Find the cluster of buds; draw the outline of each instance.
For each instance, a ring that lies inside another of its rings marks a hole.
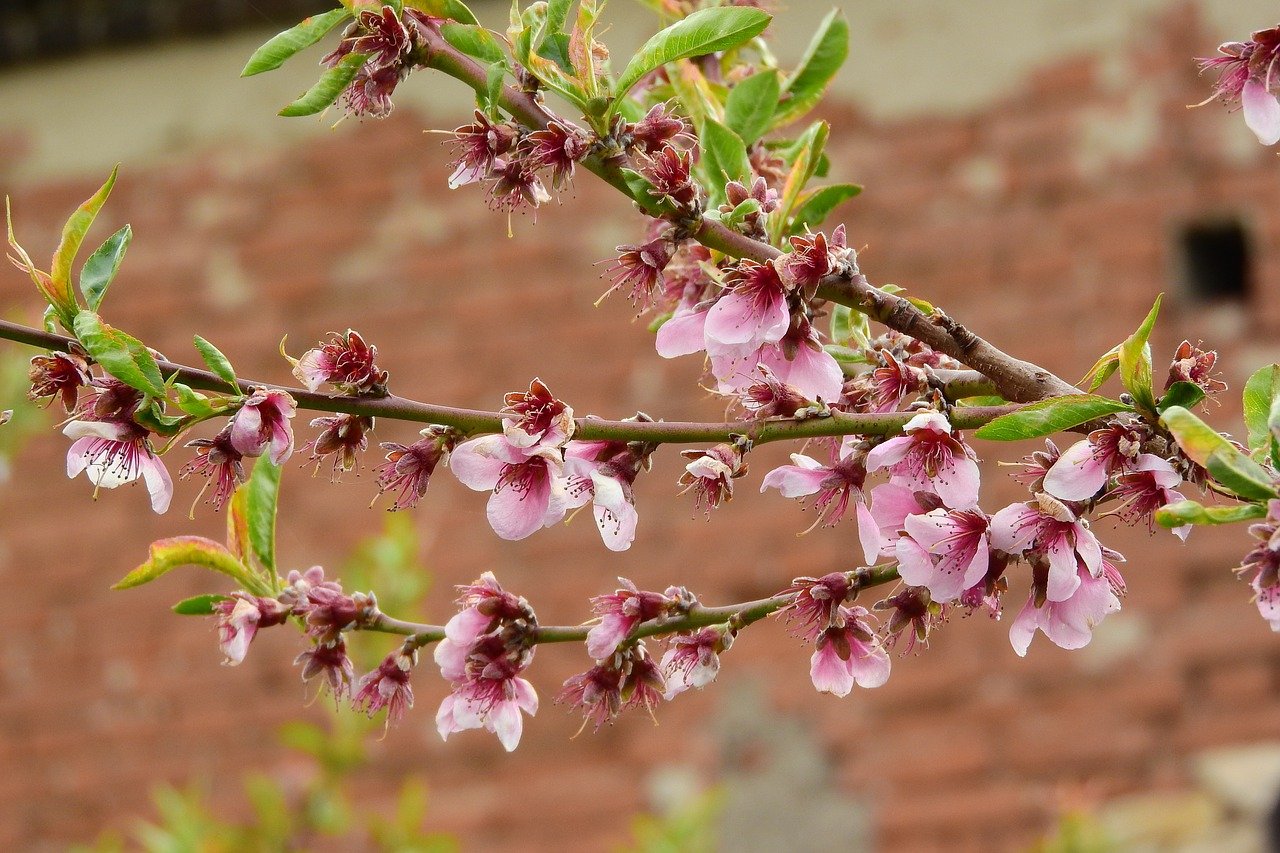
[[[538,176],[539,171],[550,170],[553,187],[560,191],[569,187],[577,165],[590,151],[590,138],[580,129],[566,121],[552,121],[542,130],[530,132],[512,122],[496,121],[477,109],[473,122],[454,129],[453,139],[457,152],[449,182],[450,189],[477,182],[485,184],[491,206],[510,211],[526,207],[535,209],[552,198]]]
[[[383,5],[380,10],[361,10],[344,33],[338,48],[323,58],[322,64],[332,68],[337,66],[351,56],[365,56],[365,60],[344,94],[344,102],[348,113],[356,116],[385,117],[392,111],[391,97],[398,84],[420,63],[427,30],[433,25],[429,17],[418,10],[407,8],[398,13],[391,5]]]

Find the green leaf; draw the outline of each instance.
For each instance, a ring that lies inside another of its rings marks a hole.
[[[1088,392],[1092,393],[1102,386],[1116,371],[1119,367],[1119,345],[1110,350],[1097,361],[1077,384],[1084,384],[1088,382]]]
[[[822,347],[830,355],[842,366],[865,365],[871,363],[863,350],[835,344],[827,344]]]
[[[572,0],[549,0],[547,14],[547,24],[551,32],[556,33],[564,32],[569,12],[572,6]]]
[[[254,557],[273,579],[276,573],[275,544],[277,508],[281,471],[281,467],[272,463],[265,455],[257,459],[247,486],[246,514],[248,529],[248,538]]]
[[[843,305],[836,304],[833,308],[830,323],[830,335],[834,344],[862,349],[869,345],[870,330],[869,321],[866,314]]]
[[[222,573],[234,579],[247,590],[260,595],[268,593],[260,578],[255,577],[233,554],[217,542],[198,536],[178,536],[155,541],[151,544],[149,559],[111,587],[116,590],[132,588],[145,584],[179,567],[194,566]]]
[[[833,9],[824,19],[796,69],[788,79],[783,89],[783,98],[774,116],[776,124],[780,125],[796,120],[811,110],[820,100],[833,77],[846,60],[849,50],[849,26],[840,10]]]
[[[1165,393],[1157,402],[1157,412],[1162,412],[1175,405],[1187,408],[1191,408],[1203,401],[1206,395],[1204,391],[1196,384],[1184,381],[1179,381],[1172,384]]]
[[[768,128],[778,105],[780,86],[777,70],[764,70],[744,79],[731,89],[725,107],[725,124],[741,138],[745,145],[750,146],[762,136]]]
[[[185,599],[172,606],[172,611],[180,615],[188,615],[205,616],[214,614],[214,605],[221,601],[230,600],[229,596],[218,594],[204,594]]]
[[[54,255],[49,276],[50,291],[46,296],[58,312],[65,325],[70,328],[78,307],[71,283],[71,271],[72,265],[87,233],[112,190],[118,174],[119,167],[115,166],[107,180],[92,197],[83,203],[64,225],[60,242]]]
[[[729,128],[713,119],[707,119],[699,136],[704,156],[704,166],[707,171],[713,199],[723,198],[724,186],[729,180],[746,184],[750,182],[751,168],[746,149],[741,138]]]
[[[241,71],[241,76],[246,77],[276,69],[295,54],[317,42],[338,24],[352,17],[350,10],[338,9],[309,17],[293,27],[276,35],[256,50]]]
[[[478,21],[473,12],[460,0],[404,0],[403,6],[425,12],[434,17],[447,19],[461,23],[475,25]]]
[[[622,73],[614,92],[615,104],[645,75],[669,62],[727,50],[737,46],[764,32],[772,17],[761,10],[747,7],[730,7],[722,6],[699,10],[659,32],[649,39],[631,59]]]
[[[862,187],[854,184],[838,184],[818,188],[803,195],[799,198],[790,226],[790,232],[794,234],[802,234],[807,226],[813,229],[819,228],[828,215],[840,204],[857,196],[862,191]]]
[[[447,23],[441,27],[441,33],[447,42],[460,51],[488,63],[505,62],[505,54],[495,38],[487,29],[473,24]]]
[[[106,291],[116,275],[132,238],[131,226],[126,224],[102,244],[86,261],[81,270],[80,279],[80,288],[91,311],[98,311]]]
[[[829,125],[824,121],[817,121],[811,125],[797,141],[794,147],[794,157],[782,190],[780,204],[773,216],[772,236],[776,242],[808,182],[813,176],[824,149],[829,133]]]
[[[1119,346],[1119,366],[1122,381],[1125,387],[1134,398],[1139,408],[1149,413],[1155,413],[1156,407],[1152,385],[1152,361],[1149,339],[1160,310],[1163,294],[1159,294],[1156,298],[1152,308],[1138,329]]]
[[[334,103],[356,76],[368,58],[368,54],[359,54],[353,53],[346,56],[335,66],[326,70],[318,81],[309,90],[296,100],[279,111],[279,115],[290,117],[304,116],[320,113]]]
[[[1206,507],[1193,500],[1184,500],[1158,509],[1155,515],[1156,522],[1166,528],[1176,528],[1187,524],[1198,525],[1221,525],[1241,522],[1266,517],[1267,507],[1262,504],[1245,504],[1233,506],[1218,506]]]
[[[165,397],[164,381],[154,357],[139,340],[102,322],[98,315],[90,311],[82,311],[75,317],[73,325],[76,336],[95,361],[109,374],[132,387],[154,397]]]
[[[1276,400],[1280,399],[1280,364],[1272,364],[1258,370],[1246,382],[1243,393],[1243,413],[1248,435],[1247,444],[1251,452],[1257,453],[1267,448],[1271,444],[1270,414]]]
[[[1080,394],[1052,398],[1031,403],[1014,412],[998,417],[977,430],[974,435],[980,439],[996,441],[1014,441],[1046,436],[1114,413],[1132,410],[1126,404],[1100,396]]]
[[[1187,456],[1205,468],[1222,485],[1243,498],[1258,500],[1276,497],[1275,481],[1270,473],[1239,450],[1233,444],[1193,413],[1182,407],[1172,406],[1161,415],[1161,422],[1172,435]]]
[[[249,484],[247,482],[238,485],[227,503],[228,510],[227,519],[227,534],[226,539],[228,547],[242,563],[248,564],[251,559],[251,548],[248,529],[248,508]]]
[[[211,372],[228,384],[237,393],[241,392],[233,367],[225,355],[214,345],[199,335],[194,335],[194,345]]]
[[[206,396],[181,383],[173,382],[172,386],[177,396],[177,406],[183,412],[196,418],[205,419],[216,415],[221,410],[211,404]]]

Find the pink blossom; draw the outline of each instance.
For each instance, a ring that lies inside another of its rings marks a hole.
[[[733,633],[720,627],[708,626],[692,632],[676,634],[671,638],[669,647],[662,659],[660,665],[666,684],[665,699],[669,701],[679,694],[691,688],[701,689],[715,680],[720,668],[719,654],[729,649],[733,641]]]
[[[1035,591],[1010,626],[1010,642],[1019,656],[1025,656],[1036,630],[1040,630],[1055,644],[1064,649],[1080,649],[1091,641],[1093,628],[1108,615],[1121,609],[1117,591],[1123,591],[1124,585],[1118,571],[1110,561],[1103,559],[1102,572],[1097,577],[1087,566],[1081,565],[1077,568],[1078,584],[1070,596],[1060,601],[1044,600],[1038,605]]]
[[[35,400],[46,398],[59,398],[67,414],[75,412],[80,388],[89,384],[92,379],[87,359],[78,349],[78,345],[73,345],[72,351],[67,352],[57,351],[35,356],[30,361],[28,375],[30,383],[29,398]]]
[[[565,472],[567,477],[568,503],[570,507],[580,506],[590,501],[593,505],[596,524],[605,546],[614,551],[627,550],[634,540],[638,519],[632,485],[645,461],[623,442],[570,442],[565,449]]]
[[[530,167],[536,170],[550,167],[553,171],[552,184],[556,190],[564,190],[572,180],[576,164],[586,156],[590,149],[591,142],[581,130],[568,123],[552,120],[545,129],[532,132],[525,139],[527,161]]]
[[[789,239],[793,250],[783,258],[782,268],[788,280],[810,292],[816,289],[821,280],[832,271],[832,260],[828,251],[825,234],[819,233],[811,236],[793,236]]]
[[[905,435],[890,439],[872,448],[867,457],[868,472],[887,467],[892,481],[915,489],[932,491],[938,495],[949,508],[966,509],[977,505],[979,486],[979,470],[973,453],[958,436],[953,436],[951,425],[941,413],[925,412],[912,417],[903,428]]]
[[[749,468],[742,457],[742,452],[736,445],[718,444],[707,450],[684,450],[681,455],[691,460],[677,483],[682,487],[681,494],[693,490],[695,497],[695,505],[707,512],[732,499],[732,480],[744,476]]]
[[[172,479],[160,458],[152,450],[146,430],[130,421],[107,421],[73,420],[64,427],[63,434],[74,440],[67,454],[67,476],[72,479],[83,471],[96,488],[113,489],[141,478],[146,486],[153,510],[160,515],[167,511],[173,495]]]
[[[409,679],[418,657],[416,648],[406,650],[402,648],[385,657],[377,668],[360,679],[352,701],[355,708],[362,710],[370,717],[383,708],[387,708],[387,724],[390,725],[399,721],[407,710],[414,706],[414,693]]]
[[[658,237],[640,245],[625,244],[615,247],[619,254],[608,269],[613,278],[612,285],[601,297],[601,301],[618,290],[625,290],[630,301],[642,311],[648,310],[663,281],[663,271],[672,258],[673,248],[671,242],[664,237]]]
[[[333,477],[336,482],[341,473],[352,471],[359,465],[359,456],[368,448],[368,434],[373,428],[373,417],[351,414],[317,417],[311,421],[310,426],[321,430],[316,438],[304,445],[304,451],[308,451],[310,461],[316,462],[316,470],[326,457],[333,457]]]
[[[437,648],[436,657],[444,675],[452,682],[452,693],[442,701],[436,716],[437,731],[445,741],[451,733],[482,728],[494,733],[507,751],[516,749],[522,734],[523,722],[521,711],[532,716],[538,711],[538,697],[532,685],[519,675],[532,659],[532,649],[509,648],[501,637],[493,635],[481,638],[466,654],[461,665],[442,659],[441,649]]]
[[[778,467],[768,472],[762,480],[761,492],[774,487],[786,498],[802,498],[815,495],[814,508],[818,513],[813,525],[833,526],[842,519],[852,498],[865,562],[870,565],[876,561],[880,548],[879,527],[866,502],[863,491],[866,476],[865,455],[852,441],[842,442],[837,456],[828,465],[801,454],[791,454],[792,464]]]
[[[787,291],[773,264],[762,264],[743,259],[725,278],[727,290],[711,308],[706,321],[705,330],[707,341],[722,347],[757,348],[762,344],[780,341],[786,333],[790,324],[790,315],[787,305]]]
[[[622,136],[624,141],[639,148],[644,154],[653,155],[672,142],[680,141],[685,142],[691,141],[688,123],[669,104],[660,103],[653,106],[639,122],[631,123],[624,126]]]
[[[1109,477],[1134,468],[1146,436],[1145,431],[1133,423],[1118,421],[1090,433],[1088,438],[1075,443],[1051,464],[1044,473],[1043,490],[1063,501],[1085,501],[1094,497],[1106,484]]]
[[[669,143],[665,143],[657,152],[652,154],[648,163],[642,166],[640,170],[641,174],[649,180],[652,186],[651,194],[681,210],[692,210],[698,204],[700,195],[699,186],[691,177],[692,155],[687,151],[682,151]]]
[[[445,624],[446,639],[440,645],[450,643],[462,650],[463,654],[482,636],[492,631],[501,624],[519,619],[532,620],[533,613],[526,600],[503,589],[492,572],[486,571],[475,581],[470,584],[457,586],[460,595],[457,602],[462,609]]]
[[[607,660],[566,680],[556,701],[566,703],[584,714],[584,727],[592,722],[596,731],[605,723],[610,722],[623,710],[642,707],[651,715],[667,689],[662,671],[648,654],[641,640],[622,649]]]
[[[597,596],[591,599],[593,613],[601,621],[588,632],[586,643],[589,655],[596,660],[602,660],[612,655],[620,645],[638,625],[667,613],[672,603],[669,597],[660,593],[641,591],[627,578],[617,578],[622,587],[611,594]]]
[[[343,632],[354,629],[364,624],[376,611],[376,600],[373,594],[355,593],[351,595],[345,594],[336,582],[327,582],[309,587],[301,601],[293,605],[293,612],[304,618],[307,634],[321,642],[328,642],[339,638]]]
[[[464,485],[476,491],[493,490],[487,506],[487,516],[492,528],[502,539],[517,540],[525,538],[541,528],[553,525],[563,518],[569,506],[559,450],[547,446],[521,447],[514,445],[504,434],[479,437],[459,444],[451,455],[450,468]]]
[[[1218,46],[1220,56],[1200,60],[1202,70],[1219,70],[1220,75],[1210,100],[1220,98],[1229,105],[1238,103],[1242,106],[1246,123],[1263,145],[1273,145],[1280,141],[1280,101],[1275,93],[1277,89],[1277,70],[1280,65],[1280,27],[1254,32],[1248,42],[1229,42]]]
[[[537,446],[562,447],[571,437],[575,429],[573,408],[556,398],[545,383],[536,378],[530,384],[528,392],[512,392],[505,394],[503,411],[503,433],[511,444],[519,448],[529,448]]]
[[[1280,632],[1280,500],[1270,500],[1268,504],[1268,514],[1265,520],[1249,526],[1249,532],[1256,542],[1255,547],[1245,555],[1237,571],[1247,578],[1255,593],[1256,604],[1260,613],[1274,631]]]
[[[212,609],[217,617],[220,647],[224,657],[223,665],[236,666],[242,662],[258,629],[284,623],[290,614],[290,609],[276,599],[259,597],[243,592],[235,592],[230,597],[217,602]]]
[[[897,360],[889,350],[881,350],[880,355],[884,363],[872,372],[874,390],[872,412],[885,413],[895,411],[909,394],[919,393],[927,388],[924,370],[907,362]]]
[[[1115,487],[1108,494],[1120,503],[1113,512],[1128,524],[1135,524],[1144,520],[1150,530],[1154,530],[1154,515],[1157,510],[1169,504],[1184,500],[1184,496],[1173,489],[1182,482],[1182,478],[1168,461],[1158,456],[1143,453],[1139,456],[1133,470],[1118,477]],[[1171,531],[1184,541],[1192,528],[1189,524],[1175,528]]]
[[[1184,339],[1176,351],[1165,385],[1166,390],[1176,382],[1188,382],[1198,387],[1209,396],[1215,395],[1227,389],[1227,383],[1212,377],[1212,373],[1218,358],[1217,351],[1206,351]]]
[[[535,209],[552,199],[534,170],[525,162],[512,159],[496,159],[490,173],[491,181],[488,187],[488,204],[492,209],[512,212],[526,206]]]
[[[964,510],[947,510],[940,507],[925,514],[908,516],[904,521],[905,535],[896,540],[895,551],[899,564],[899,573],[905,583],[926,588],[935,602],[946,603],[954,600],[985,577],[989,563],[989,519],[980,509]]]
[[[180,470],[180,477],[185,478],[193,474],[201,474],[207,479],[202,491],[213,486],[213,493],[209,500],[216,512],[229,499],[238,485],[246,480],[241,454],[232,446],[230,439],[230,426],[229,424],[212,439],[198,439],[188,442],[185,446],[195,448],[195,457]]]
[[[316,643],[309,649],[299,654],[294,663],[302,666],[301,678],[306,683],[318,678],[323,686],[328,686],[335,700],[349,693],[354,679],[354,668],[347,654],[345,641],[340,634],[336,639]]]
[[[476,110],[474,123],[457,128],[454,132],[454,142],[459,154],[452,164],[454,168],[447,185],[452,189],[488,178],[500,156],[507,154],[515,145],[519,137],[517,128],[508,123],[493,123],[480,110]]]
[[[422,438],[408,446],[392,442],[382,442],[381,447],[387,452],[384,463],[377,468],[377,483],[380,495],[390,491],[400,490],[390,509],[400,510],[414,507],[424,494],[435,468],[442,462],[446,463],[457,437],[455,431],[450,427],[433,426],[421,431]]]
[[[840,607],[842,624],[817,633],[815,637],[815,650],[811,659],[811,680],[817,690],[841,697],[847,696],[855,684],[865,688],[873,688],[883,685],[889,677],[891,665],[888,654],[875,639],[874,634],[863,619],[869,613],[865,608],[858,606]]]
[[[307,351],[298,360],[292,360],[294,376],[310,391],[316,391],[326,384],[331,384],[342,393],[351,395],[384,393],[389,374],[376,365],[377,347],[367,344],[358,332],[348,330],[343,334],[331,333],[331,340]]]
[[[834,572],[821,577],[801,577],[793,579],[791,584],[778,595],[793,594],[792,602],[777,612],[789,621],[798,621],[796,628],[798,635],[811,638],[830,628],[842,627],[847,613],[841,606],[855,590],[849,574],[844,572]]]
[[[1083,519],[1078,518],[1068,507],[1049,495],[1041,492],[1034,503],[1019,503],[1003,508],[990,519],[990,546],[1008,554],[1019,555],[1031,552],[1045,557],[1049,566],[1046,590],[1047,599],[1055,602],[1067,600],[1080,585],[1076,566],[1081,562],[1095,578],[1101,575],[1102,569],[1102,550],[1100,544]]]
[[[233,448],[246,457],[257,457],[267,453],[272,463],[279,465],[284,463],[292,453],[294,444],[293,433],[289,422],[295,415],[296,403],[286,391],[257,388],[245,400],[232,421],[230,438]]]
[[[712,371],[718,381],[718,389],[723,392],[741,392],[759,383],[759,375],[765,372],[774,381],[790,389],[797,402],[790,412],[780,408],[759,417],[794,414],[794,409],[819,400],[832,403],[840,399],[845,380],[838,362],[823,347],[816,331],[808,321],[792,322],[790,328],[779,343],[767,343],[753,349],[743,349],[710,343],[708,348],[711,356]]]

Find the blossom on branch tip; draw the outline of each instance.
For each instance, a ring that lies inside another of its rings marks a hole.
[[[937,412],[925,412],[912,417],[903,428],[904,435],[889,439],[871,449],[867,456],[868,472],[887,467],[892,481],[915,489],[933,491],[952,509],[965,509],[976,506],[979,492],[979,471],[973,451],[956,435],[946,417]]]
[[[213,605],[213,612],[216,617],[219,634],[219,646],[224,656],[223,665],[236,666],[242,662],[258,629],[283,624],[290,614],[290,609],[276,599],[260,597],[239,591]]]
[[[738,445],[721,443],[706,450],[683,450],[680,455],[690,460],[685,467],[685,471],[677,481],[677,485],[682,486],[681,495],[692,490],[695,498],[695,508],[703,509],[709,514],[711,510],[732,499],[732,480],[745,476],[748,466]]]
[[[1111,559],[1103,558],[1101,573],[1096,575],[1081,563],[1077,569],[1079,583],[1074,592],[1066,599],[1054,601],[1044,598],[1042,586],[1045,581],[1038,577],[1029,599],[1010,626],[1010,641],[1018,656],[1025,656],[1036,630],[1040,630],[1056,645],[1065,649],[1079,649],[1090,643],[1093,629],[1108,615],[1121,609],[1119,594],[1123,594],[1124,582]]]
[[[380,445],[386,452],[386,461],[376,469],[379,494],[399,490],[389,510],[395,511],[414,507],[424,494],[435,468],[442,462],[446,462],[456,440],[456,431],[449,427],[432,426],[421,431],[422,438],[408,446],[392,442],[384,442]]]
[[[456,446],[450,458],[450,468],[462,484],[476,491],[493,490],[487,506],[487,517],[494,531],[502,538],[510,540],[524,539],[539,529],[559,522],[570,507],[563,475],[563,463],[558,448],[544,446],[522,447],[515,445],[504,435],[489,435],[469,440]]]
[[[283,464],[293,452],[294,438],[290,422],[296,412],[296,403],[288,393],[282,390],[256,388],[245,400],[234,416],[231,424],[230,441],[235,450],[246,457],[256,457],[267,454],[271,462],[277,465]]]
[[[384,117],[392,111],[391,97],[397,85],[415,66],[414,53],[423,43],[428,18],[421,12],[411,9],[404,10],[401,17],[391,5],[384,5],[379,11],[364,9],[346,30],[338,47],[322,59],[322,64],[331,68],[337,66],[348,56],[354,54],[366,55],[366,59],[345,91],[344,100],[349,115]]]
[[[293,375],[310,391],[316,391],[326,384],[330,384],[343,394],[380,396],[385,394],[389,373],[376,366],[377,346],[367,345],[361,335],[353,330],[348,330],[344,333],[331,333],[331,340],[307,351],[297,360],[289,359],[293,366]]]
[[[185,478],[193,474],[200,474],[206,478],[206,484],[203,490],[212,486],[213,492],[208,501],[217,512],[230,497],[238,485],[246,481],[242,454],[232,446],[229,423],[212,439],[196,439],[186,443],[186,447],[194,448],[196,456],[180,470],[180,477]]]
[[[164,463],[152,450],[148,431],[130,421],[73,420],[64,427],[63,434],[74,440],[67,453],[67,476],[72,479],[83,472],[96,488],[113,489],[141,478],[145,483],[153,510],[160,515],[167,511],[173,495],[173,483]]]
[[[67,414],[72,414],[76,409],[80,388],[89,384],[92,379],[87,361],[79,352],[73,351],[66,352],[54,351],[44,355],[34,356],[30,361],[28,376],[30,382],[29,399],[59,398]]]
[[[869,612],[861,606],[839,606],[839,624],[818,632],[813,638],[816,647],[811,658],[811,680],[818,691],[841,697],[847,696],[855,684],[864,688],[872,688],[884,685],[890,674],[891,666],[888,654],[876,639],[874,633],[863,619]]]

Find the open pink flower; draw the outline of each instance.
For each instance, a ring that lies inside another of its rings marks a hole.
[[[562,463],[558,449],[544,446],[518,447],[503,435],[489,435],[469,440],[458,445],[451,456],[450,465],[452,471],[464,485],[476,491],[494,490],[487,506],[487,516],[492,528],[502,539],[515,540],[526,538],[540,528],[552,525],[563,519],[568,507],[568,499],[562,475]]]
[[[821,577],[801,577],[793,579],[792,583],[778,594],[794,594],[794,599],[777,613],[789,622],[798,621],[793,631],[799,636],[811,638],[830,628],[843,626],[847,611],[841,606],[854,590],[849,574],[844,572],[834,572]]]
[[[1093,628],[1108,615],[1122,609],[1117,593],[1123,591],[1124,583],[1113,563],[1103,559],[1101,574],[1097,576],[1082,564],[1077,567],[1078,585],[1070,596],[1060,601],[1045,600],[1037,606],[1034,591],[1010,627],[1010,642],[1019,656],[1025,656],[1036,630],[1040,630],[1055,644],[1064,649],[1080,649],[1091,641]]]
[[[705,333],[708,342],[721,346],[755,349],[762,344],[780,341],[786,333],[790,324],[790,316],[787,305],[787,290],[773,265],[744,260],[724,278],[727,290],[711,308],[706,320]]]
[[[575,428],[574,414],[572,408],[554,396],[546,384],[536,378],[531,381],[528,392],[511,392],[506,394],[502,411],[504,435],[510,444],[520,448],[531,448],[536,446],[561,447],[571,438]]]
[[[617,578],[623,587],[610,594],[598,596],[591,599],[593,612],[601,621],[589,631],[586,640],[589,655],[596,660],[602,660],[610,656],[638,625],[667,613],[673,602],[669,596],[654,592],[641,591],[627,578]]]
[[[904,426],[904,435],[890,439],[871,449],[867,457],[868,472],[887,467],[892,481],[914,489],[931,491],[937,494],[949,508],[966,509],[976,506],[979,492],[979,470],[972,450],[957,436],[953,436],[951,425],[941,413],[925,412],[912,417]]]
[[[899,573],[904,583],[927,588],[933,601],[943,604],[958,599],[964,591],[979,583],[986,575],[989,564],[989,519],[980,509],[964,510],[948,510],[939,508],[922,515],[910,515],[904,520],[905,534],[896,541],[895,550],[899,563]]]
[[[258,629],[284,623],[290,614],[290,608],[275,599],[259,597],[243,592],[235,592],[228,598],[217,602],[212,609],[217,617],[220,647],[224,657],[223,665],[236,666],[243,661]]]
[[[681,494],[693,490],[695,497],[695,505],[707,512],[732,499],[732,481],[745,475],[749,467],[743,459],[742,452],[737,446],[723,443],[704,450],[681,450],[681,455],[691,460],[685,467],[685,471],[678,480],[678,485],[682,486]]]
[[[272,463],[279,465],[284,463],[292,453],[294,445],[294,437],[289,421],[295,416],[296,403],[286,391],[257,388],[245,400],[232,421],[230,438],[233,448],[246,457],[257,457],[266,453]]]
[[[1102,550],[1100,544],[1085,522],[1059,501],[1041,492],[1034,503],[1017,503],[1000,510],[990,519],[991,546],[1008,554],[1017,555],[1033,552],[1045,556],[1049,567],[1046,589],[1047,599],[1055,602],[1067,600],[1079,587],[1078,564],[1083,564],[1092,576],[1097,577],[1102,574]]]
[[[720,666],[719,654],[729,649],[733,641],[733,633],[721,627],[709,626],[687,633],[676,634],[671,639],[669,648],[662,658],[660,666],[666,681],[665,699],[669,701],[679,694],[691,688],[702,688],[716,679]]]
[[[874,634],[863,618],[869,613],[861,606],[841,606],[841,624],[820,632],[814,637],[815,649],[811,659],[811,680],[817,690],[841,697],[847,696],[855,684],[865,688],[882,686],[889,678],[891,665],[888,654],[876,640]]]
[[[436,714],[437,729],[443,740],[455,732],[483,728],[494,733],[506,751],[514,751],[521,738],[523,725],[522,712],[531,716],[536,714],[539,702],[536,690],[520,674],[532,659],[532,649],[510,649],[501,637],[493,635],[481,639],[471,649],[466,651],[460,665],[450,660],[442,660],[441,650],[437,649],[436,657],[444,676],[452,682],[452,692],[442,702]]]
[[[352,700],[354,707],[371,716],[383,708],[387,708],[387,724],[390,725],[399,721],[407,710],[413,707],[414,695],[410,680],[411,672],[417,661],[417,650],[413,649],[407,652],[402,648],[385,657],[377,668],[360,679]]]
[[[1118,477],[1115,486],[1108,495],[1120,502],[1113,512],[1128,524],[1147,523],[1149,530],[1154,530],[1154,517],[1157,510],[1169,504],[1184,500],[1184,495],[1174,490],[1182,481],[1182,477],[1167,460],[1153,454],[1144,454],[1139,455],[1133,470]],[[1191,529],[1189,524],[1172,529],[1173,533],[1185,541]]]
[[[1280,27],[1254,32],[1249,41],[1223,43],[1218,49],[1220,56],[1199,60],[1202,70],[1218,70],[1220,75],[1210,99],[1219,98],[1229,105],[1238,103],[1242,106],[1246,123],[1263,145],[1273,145],[1280,141],[1280,101],[1276,93],[1280,86]]]
[[[1055,460],[1044,473],[1043,490],[1062,500],[1079,502],[1091,499],[1105,486],[1109,477],[1134,469],[1146,436],[1144,430],[1132,423],[1116,422],[1090,433],[1088,437],[1072,445]]]
[[[113,489],[141,478],[146,486],[153,510],[160,515],[167,511],[173,495],[172,480],[162,461],[151,449],[148,432],[130,421],[107,421],[73,420],[64,427],[63,434],[74,440],[67,454],[67,476],[72,479],[83,472],[96,488]]]
[[[867,504],[863,492],[866,477],[865,456],[852,441],[842,441],[837,456],[827,465],[802,454],[791,454],[792,464],[778,467],[768,472],[762,480],[761,492],[774,487],[786,498],[804,498],[815,494],[814,508],[819,514],[813,525],[833,526],[842,519],[852,499],[865,561],[869,565],[876,561],[880,548],[880,538],[878,525]]]
[[[590,501],[593,505],[596,524],[605,546],[614,551],[627,550],[634,540],[638,519],[632,485],[645,461],[623,442],[592,441],[588,442],[570,442],[565,448],[565,472],[567,479],[568,504],[571,508],[581,506]]]

